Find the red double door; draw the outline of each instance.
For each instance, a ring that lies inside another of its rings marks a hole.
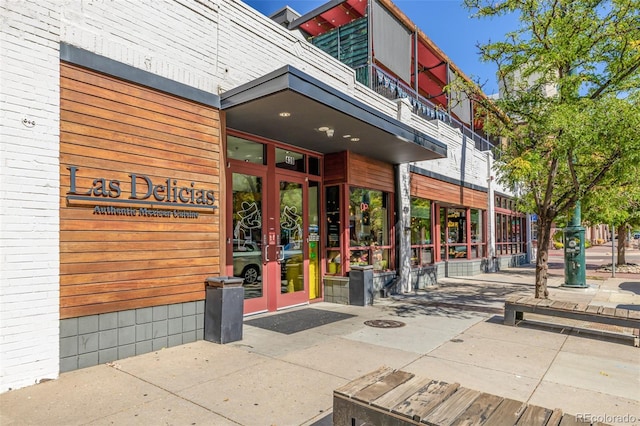
[[[245,291],[244,314],[275,310],[305,303],[320,296],[320,285],[319,210],[320,184],[299,173],[283,170],[265,165],[229,162],[227,178],[227,269],[228,275],[242,278]]]

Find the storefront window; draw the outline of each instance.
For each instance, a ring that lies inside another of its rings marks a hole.
[[[484,243],[485,241],[483,233],[484,226],[483,219],[483,211],[478,209],[470,209],[471,225],[471,258],[477,258],[484,257]]]
[[[432,264],[434,259],[432,236],[431,207],[431,201],[424,199],[412,197],[411,202],[411,265],[415,267]]]
[[[349,231],[350,265],[373,265],[375,270],[385,270],[390,268],[390,248],[388,194],[380,191],[351,187],[349,197]]]
[[[326,188],[326,204],[327,234],[325,243],[327,250],[327,274],[342,274],[342,265],[340,253],[341,232],[340,213],[340,186],[331,186]]]
[[[227,158],[240,161],[257,164],[265,164],[265,147],[263,144],[251,141],[234,136],[229,135],[227,138]]]
[[[466,228],[467,224],[467,220],[466,209],[456,208],[449,208],[447,211],[447,236],[448,250],[447,254],[449,259],[463,258],[467,258],[467,232]]]
[[[513,200],[509,200],[505,197],[501,197],[502,205],[507,208],[500,208],[499,204],[496,213],[496,253],[499,255],[508,255],[522,253],[526,251],[526,236],[525,232],[526,226],[526,219],[525,215],[514,210],[516,204]]]

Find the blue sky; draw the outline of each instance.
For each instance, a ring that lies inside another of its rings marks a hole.
[[[505,17],[490,19],[486,18],[480,19],[470,17],[470,13],[463,5],[461,0],[392,0],[396,5],[471,79],[481,84],[486,94],[492,94],[497,92],[497,82],[495,76],[497,68],[494,64],[480,62],[477,46],[479,43],[484,44],[502,39],[507,32],[517,28],[517,21],[515,17]],[[286,5],[290,6],[300,14],[304,14],[327,2],[319,0],[243,0],[249,5],[267,16]]]

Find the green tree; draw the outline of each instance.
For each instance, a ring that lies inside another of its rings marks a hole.
[[[587,207],[584,219],[592,223],[604,223],[614,225],[618,235],[617,258],[616,265],[621,266],[626,264],[626,245],[628,232],[635,227],[640,227],[640,164],[635,164],[616,171],[616,181],[601,185],[587,197],[585,203]]]
[[[640,3],[636,0],[595,1],[590,0],[465,0],[465,5],[479,18],[489,18],[506,14],[518,14],[520,27],[500,41],[478,46],[482,60],[497,63],[502,96],[493,104],[484,102],[485,127],[488,132],[504,136],[507,140],[496,163],[505,182],[522,190],[521,207],[538,215],[538,248],[536,262],[535,297],[547,298],[548,254],[552,223],[560,216],[571,216],[577,201],[582,200],[604,182],[615,182],[615,169],[638,163],[640,150],[638,131],[640,72]]]

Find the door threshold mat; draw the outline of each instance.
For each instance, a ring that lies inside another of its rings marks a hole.
[[[346,319],[356,315],[311,308],[307,308],[298,310],[280,313],[258,318],[246,320],[244,324],[288,335]]]

